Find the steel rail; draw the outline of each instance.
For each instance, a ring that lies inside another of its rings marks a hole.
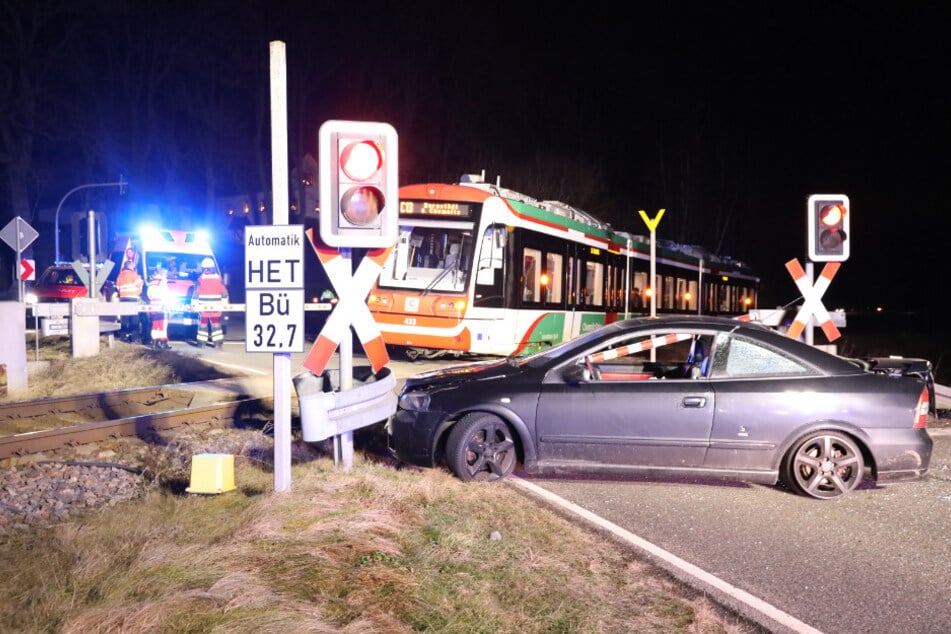
[[[128,389],[84,395],[53,397],[44,399],[0,404],[0,426],[5,422],[48,417],[97,409],[118,409],[130,406],[147,406],[171,399],[187,399],[189,392],[173,386]]]
[[[111,420],[86,423],[42,431],[28,432],[0,437],[0,460],[68,447],[73,445],[86,444],[122,437],[136,436],[146,440],[154,439],[160,432],[184,426],[239,420],[244,414],[257,408],[265,398],[253,397],[198,407],[177,409],[165,412],[151,413]]]

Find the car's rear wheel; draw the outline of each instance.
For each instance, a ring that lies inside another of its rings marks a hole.
[[[455,475],[464,481],[490,481],[502,479],[513,471],[517,460],[516,448],[511,430],[503,420],[492,414],[478,412],[468,414],[461,419],[451,431],[447,441],[446,452],[447,464]]]
[[[838,497],[855,489],[864,477],[864,462],[860,448],[848,435],[834,431],[820,431],[801,437],[792,447],[786,457],[783,471],[785,483],[798,493],[818,499],[828,499]]]

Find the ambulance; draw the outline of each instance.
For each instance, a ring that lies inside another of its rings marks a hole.
[[[132,259],[146,286],[158,268],[162,269],[167,279],[171,301],[169,320],[169,336],[194,340],[197,333],[199,314],[191,308],[191,295],[197,279],[203,270],[200,263],[206,258],[211,258],[216,273],[221,274],[217,258],[214,253],[206,233],[202,231],[183,230],[149,227],[144,227],[132,234],[119,235],[114,242],[111,258],[115,264],[113,272],[121,271],[127,261]]]

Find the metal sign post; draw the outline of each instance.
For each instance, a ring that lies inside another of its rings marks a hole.
[[[271,136],[272,186],[273,198],[272,205],[274,225],[288,225],[289,194],[288,146],[287,137],[287,96],[286,47],[283,41],[271,41],[269,46],[270,60]],[[291,361],[289,352],[275,352],[273,358],[274,392],[274,484],[276,492],[289,491],[291,482],[291,394]]]

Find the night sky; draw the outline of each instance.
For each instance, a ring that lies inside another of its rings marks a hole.
[[[763,279],[763,304],[793,302],[799,293],[783,267],[787,259],[805,259],[806,198],[812,193],[845,193],[852,199],[851,254],[825,296],[827,307],[935,310],[943,288],[949,129],[948,46],[941,10],[922,5],[868,8],[859,3],[666,2],[664,6],[582,3],[563,8],[544,3],[374,3],[256,2],[154,2],[126,39],[116,28],[116,7],[135,13],[140,2],[77,2],[79,41],[150,50],[164,36],[151,31],[163,13],[188,40],[189,63],[172,70],[201,84],[243,93],[247,99],[223,99],[211,118],[249,135],[261,121],[269,40],[287,42],[291,149],[316,154],[316,129],[326,119],[367,119],[391,122],[400,134],[401,182],[454,181],[461,173],[485,170],[487,178],[537,198],[565,200],[633,233],[647,233],[636,211],[666,209],[657,236],[705,246],[748,262]],[[38,142],[34,155],[44,174],[67,168],[83,175],[37,180],[31,191],[35,207],[54,205],[65,188],[59,183],[126,169],[122,135],[95,157],[61,154]],[[188,182],[197,170],[180,169],[176,176],[133,173],[128,177],[153,196],[165,186],[201,192],[203,184]],[[71,106],[80,113],[102,110],[100,119],[116,112],[81,94]],[[205,129],[194,123],[152,126],[178,134]],[[266,138],[244,163],[270,161]],[[94,79],[98,90],[109,94],[109,75]],[[207,62],[219,55],[236,60],[220,67]],[[99,6],[110,8],[109,19],[95,20]],[[221,180],[216,194],[236,193]],[[237,149],[221,148],[226,157],[241,155]],[[61,162],[82,157],[82,168]]]

